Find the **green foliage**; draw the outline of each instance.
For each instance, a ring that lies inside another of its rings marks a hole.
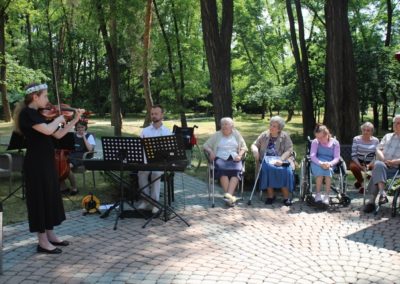
[[[7,71],[7,78],[6,82],[7,86],[7,93],[9,102],[12,104],[23,99],[24,95],[24,87],[30,83],[35,82],[44,82],[48,80],[48,77],[40,70],[34,70],[26,67],[20,64],[16,58],[6,53]]]

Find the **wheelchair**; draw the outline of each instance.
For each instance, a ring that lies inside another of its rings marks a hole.
[[[329,205],[325,204],[321,202],[315,202],[313,195],[313,177],[311,169],[311,159],[310,154],[311,144],[311,140],[308,136],[308,140],[306,144],[306,153],[304,157],[301,162],[300,169],[300,193],[299,193],[301,201],[306,201],[308,205],[321,209],[325,210],[332,206],[341,206],[346,207],[351,203],[351,199],[346,195],[347,187],[347,170],[346,163],[341,156],[339,163],[335,167],[333,176],[331,180],[331,189],[336,195],[335,197],[329,196]]]

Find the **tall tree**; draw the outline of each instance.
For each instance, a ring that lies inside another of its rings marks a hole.
[[[390,46],[391,42],[392,25],[393,13],[392,3],[391,0],[386,0],[387,22],[386,29],[386,33],[384,45],[386,47]],[[389,126],[388,115],[388,98],[387,91],[388,93],[388,88],[386,85],[385,87],[382,91],[381,98],[382,96],[382,123],[381,128],[384,130],[388,130]]]
[[[327,34],[326,65],[326,104],[324,121],[332,131],[343,144],[351,144],[354,134],[358,132],[359,126],[359,99],[357,90],[355,66],[353,54],[353,50],[348,18],[348,0],[326,0],[325,7],[326,28]]]
[[[308,54],[305,42],[303,17],[301,10],[301,4],[299,0],[295,0],[295,4],[298,23],[299,35],[300,49],[297,42],[297,35],[296,35],[294,18],[292,8],[291,0],[286,0],[286,6],[288,15],[291,37],[292,49],[295,60],[298,79],[298,83],[302,99],[303,127],[303,134],[304,138],[312,135],[315,125],[315,121],[313,105],[313,98],[309,71]]]
[[[121,136],[122,122],[120,102],[119,91],[119,81],[118,60],[117,56],[116,35],[115,36],[116,30],[116,12],[115,1],[110,0],[112,20],[111,18],[111,36],[108,35],[107,27],[105,18],[104,13],[102,2],[101,0],[96,0],[96,7],[100,28],[102,35],[104,44],[106,49],[109,68],[109,72],[111,87],[111,105],[112,123],[114,127],[114,136]]]
[[[7,95],[7,87],[6,83],[7,75],[7,69],[5,41],[5,35],[6,15],[6,11],[9,4],[11,0],[6,1],[1,1],[2,5],[0,7],[0,89],[4,116],[4,120],[7,122],[11,121],[11,112]]]
[[[231,76],[231,46],[233,19],[233,0],[222,0],[222,12],[221,23],[219,26],[218,18],[217,5],[216,0],[200,0],[203,36],[211,84],[211,88],[213,100],[214,117],[215,121],[216,129],[220,129],[219,122],[222,117],[232,117],[232,99]]]
[[[149,58],[150,40],[150,36],[152,17],[152,0],[147,0],[145,19],[145,28],[143,38],[144,51],[143,52],[143,83],[144,95],[146,103],[147,114],[144,123],[144,128],[150,124],[150,112],[153,105],[153,101],[151,93],[150,85],[149,66],[148,68]]]

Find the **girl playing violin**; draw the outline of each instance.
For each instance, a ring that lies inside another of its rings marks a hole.
[[[58,175],[55,168],[54,147],[51,136],[60,139],[77,123],[84,110],[77,109],[75,116],[69,124],[65,124],[65,117],[61,114],[49,123],[40,113],[38,109],[46,107],[49,101],[46,84],[33,83],[26,87],[24,101],[19,104],[15,110],[14,115],[15,130],[25,136],[27,144],[27,149],[24,161],[24,175],[26,190],[26,197],[29,225],[30,232],[37,232],[38,238],[37,253],[59,254],[63,251],[55,246],[67,246],[70,242],[59,240],[52,228],[60,224],[66,219],[59,186]],[[58,127],[61,123],[66,125],[62,128]]]

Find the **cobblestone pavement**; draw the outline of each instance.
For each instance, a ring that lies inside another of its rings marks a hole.
[[[221,199],[221,195],[217,195],[215,208],[210,207],[205,183],[187,175],[175,174],[176,196],[175,209],[192,226],[188,227],[177,217],[165,223],[161,219],[154,220],[144,229],[144,219],[126,218],[119,221],[117,230],[113,230],[116,213],[112,213],[108,218],[102,219],[97,215],[82,216],[80,211],[68,213],[67,220],[55,230],[62,238],[71,242],[70,246],[63,248],[62,255],[45,255],[35,253],[36,237],[28,232],[27,222],[4,227],[3,274],[0,278],[0,283],[203,283],[400,283],[400,217],[391,218],[389,207],[385,207],[377,216],[360,214],[362,199],[358,193],[352,192],[353,198],[350,206],[327,212],[317,211],[298,201],[291,207],[282,206],[279,199],[273,206],[264,204],[255,196],[251,206],[247,206],[248,192],[244,201],[233,208],[226,208]]]

